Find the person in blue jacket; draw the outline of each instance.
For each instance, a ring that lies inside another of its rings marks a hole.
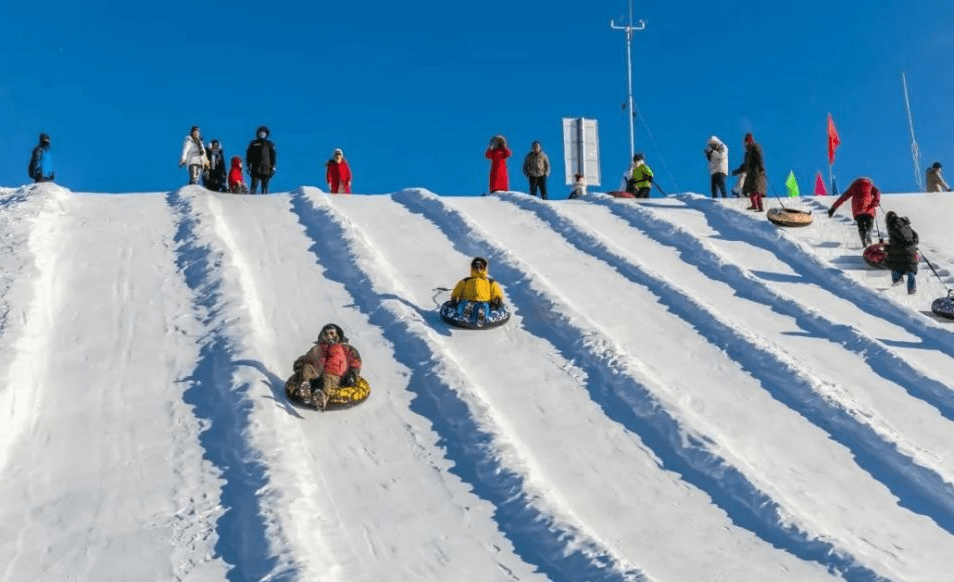
[[[28,170],[30,178],[34,180],[35,183],[51,181],[55,179],[54,167],[49,135],[45,133],[41,133],[39,137],[39,143],[33,150]]]

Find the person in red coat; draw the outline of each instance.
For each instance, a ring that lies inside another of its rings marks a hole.
[[[342,193],[351,194],[352,175],[350,169],[341,149],[335,149],[332,158],[326,164],[326,181],[331,193]]]
[[[490,179],[490,192],[505,191],[509,191],[509,183],[506,163],[506,159],[512,155],[511,150],[507,148],[506,140],[502,135],[497,135],[492,138],[489,146],[485,153],[485,157],[491,160]]]
[[[248,189],[244,182],[242,160],[240,156],[233,156],[231,159],[231,168],[228,175],[228,184],[229,192],[234,193],[248,193]]]
[[[872,244],[871,229],[877,209],[880,205],[880,192],[871,179],[864,177],[855,179],[846,191],[836,201],[827,212],[830,218],[834,213],[848,198],[852,198],[852,210],[853,216],[856,221],[860,237],[864,248],[866,248]]]

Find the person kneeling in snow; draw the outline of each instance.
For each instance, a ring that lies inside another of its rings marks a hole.
[[[349,393],[358,381],[362,363],[360,355],[356,349],[348,343],[341,327],[330,322],[322,328],[315,344],[307,353],[297,358],[293,366],[294,373],[285,384],[286,394],[291,400],[311,405],[320,410],[325,410],[330,401],[347,403],[355,400]]]
[[[907,217],[900,217],[893,211],[889,211],[886,215],[886,222],[889,240],[885,250],[885,263],[891,270],[892,284],[899,284],[904,276],[907,276],[908,295],[916,293],[916,283],[915,279],[917,271],[919,238],[917,232],[913,230]]]
[[[475,257],[471,263],[470,276],[458,282],[452,292],[450,301],[457,309],[458,315],[463,319],[467,319],[469,314],[464,312],[470,308],[483,304],[485,314],[490,312],[487,308],[498,309],[503,305],[504,299],[500,285],[488,276],[488,263],[486,259],[481,257]]]

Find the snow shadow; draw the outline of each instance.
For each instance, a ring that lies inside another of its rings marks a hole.
[[[811,539],[803,532],[783,524],[778,505],[756,487],[739,471],[710,449],[708,443],[680,425],[648,387],[638,381],[625,363],[630,357],[612,347],[614,343],[594,329],[586,329],[573,322],[581,319],[570,316],[571,308],[563,303],[552,289],[537,282],[537,277],[515,261],[506,249],[495,243],[458,211],[445,205],[438,198],[406,194],[394,198],[437,225],[463,254],[475,254],[479,249],[493,261],[496,278],[506,285],[509,300],[523,315],[522,324],[527,331],[551,343],[558,354],[584,371],[588,379],[586,389],[608,417],[632,433],[660,459],[662,467],[679,475],[681,479],[707,494],[715,505],[722,509],[733,523],[753,533],[773,546],[805,560],[815,561],[842,575],[851,582],[870,582],[882,579],[852,556],[840,553],[829,543]],[[502,195],[503,199],[550,216],[555,226],[561,221],[547,203],[520,196]],[[631,266],[615,260],[612,265],[630,271],[630,275],[661,289],[669,284],[654,282]],[[668,306],[677,312],[700,309],[690,306],[680,291],[673,291],[683,298],[670,301]],[[716,330],[726,345],[737,340],[733,330]],[[574,233],[571,242],[580,242],[582,236]]]
[[[954,533],[954,488],[934,471],[915,463],[913,459],[899,451],[896,444],[884,438],[841,406],[831,402],[816,391],[812,379],[788,363],[778,349],[754,344],[743,335],[725,344],[725,333],[738,334],[712,314],[704,311],[688,321],[712,342],[724,348],[736,362],[752,374],[775,399],[796,411],[851,451],[860,467],[889,488],[898,497],[900,506],[928,517],[945,530]],[[658,242],[676,248],[683,260],[714,280],[719,280],[731,287],[738,297],[764,304],[777,313],[792,318],[807,336],[826,339],[862,357],[875,373],[935,407],[947,418],[954,418],[954,397],[946,385],[923,376],[883,344],[849,326],[834,323],[816,312],[809,311],[796,301],[783,297],[736,265],[728,263],[690,233],[643,210],[609,203],[611,211]],[[768,244],[767,249],[778,256],[802,251],[796,248],[785,248],[782,240],[777,247]],[[700,204],[701,211],[708,214],[725,212],[720,206]],[[819,283],[809,270],[797,269],[807,282]],[[740,240],[746,240],[745,233],[729,229]],[[677,290],[665,291],[675,297],[683,294]],[[709,330],[711,325],[724,331]],[[660,301],[665,304],[669,301],[660,296]]]
[[[233,566],[226,577],[233,582],[268,579],[276,581],[295,580],[298,573],[286,567],[280,569],[278,560],[270,550],[258,492],[266,489],[268,485],[265,465],[255,460],[260,456],[245,437],[253,405],[248,396],[250,385],[233,386],[232,377],[240,363],[232,359],[232,348],[223,331],[224,322],[217,318],[221,300],[220,258],[210,247],[199,244],[200,236],[190,197],[178,190],[167,195],[167,203],[172,209],[178,225],[175,240],[176,263],[195,297],[203,325],[209,330],[203,341],[196,369],[185,381],[191,385],[184,393],[184,401],[193,407],[195,416],[204,428],[199,437],[204,457],[218,469],[224,481],[219,502],[225,510],[216,524],[217,541],[215,549],[225,562]]]
[[[503,464],[494,447],[494,434],[479,423],[475,413],[441,374],[442,366],[422,366],[421,362],[454,362],[439,342],[427,337],[432,324],[430,315],[422,321],[411,318],[392,307],[394,294],[377,288],[359,258],[369,246],[362,237],[359,229],[322,199],[311,201],[302,193],[292,196],[292,206],[313,245],[311,249],[325,271],[324,276],[345,286],[353,298],[356,306],[395,348],[395,359],[412,371],[407,389],[415,394],[410,407],[413,412],[429,420],[451,465],[450,472],[469,485],[475,495],[495,505],[494,518],[500,531],[513,544],[516,555],[555,581],[650,582],[638,572],[624,571],[602,547],[573,543],[575,533],[535,507],[532,497],[526,490],[524,477]],[[394,195],[400,199],[414,195]],[[426,327],[424,332],[416,322]]]

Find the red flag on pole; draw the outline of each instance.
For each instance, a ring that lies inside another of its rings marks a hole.
[[[840,140],[831,115],[830,113],[828,116],[828,150],[829,164],[833,164],[835,156],[835,150],[840,144]]]
[[[826,196],[827,194],[821,172],[817,172],[814,190],[814,195],[819,196]]]

